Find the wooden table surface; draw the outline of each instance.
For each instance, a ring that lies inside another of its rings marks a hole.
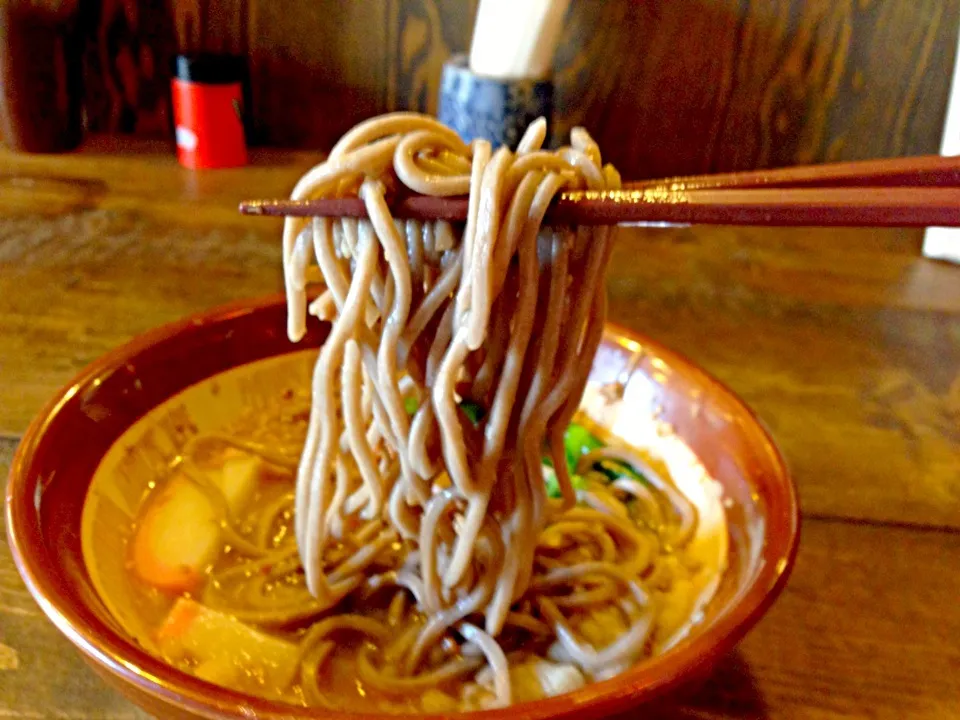
[[[771,427],[796,475],[805,517],[799,556],[791,581],[775,607],[701,689],[665,708],[666,718],[960,718],[960,267],[923,260],[916,231],[695,228],[623,231],[608,275],[611,319],[656,337],[695,360],[735,389]],[[274,220],[240,218],[233,209],[242,197],[284,194],[316,158],[304,153],[260,152],[246,169],[193,174],[180,169],[165,145],[124,145],[102,139],[69,157],[0,156],[0,470],[4,475],[18,440],[40,405],[86,363],[148,328],[233,299],[280,290],[279,224]],[[4,544],[0,549],[0,718],[115,719],[145,716],[102,684],[41,613],[23,587]]]

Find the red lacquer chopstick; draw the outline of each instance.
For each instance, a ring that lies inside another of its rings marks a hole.
[[[960,226],[960,158],[920,157],[807,166],[773,170],[634,182],[621,191],[563,193],[549,208],[545,222],[558,225],[665,224],[700,224],[798,226]],[[359,198],[300,200],[258,200],[242,203],[239,210],[247,214],[286,216],[366,217],[365,207]],[[393,216],[406,219],[465,221],[467,198],[448,198],[410,196],[391,203]]]

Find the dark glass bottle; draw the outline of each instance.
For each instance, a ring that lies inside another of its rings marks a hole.
[[[81,142],[83,129],[82,106],[82,69],[83,33],[78,0],[0,0],[0,129],[4,142],[12,149],[29,152],[58,152],[73,149]]]

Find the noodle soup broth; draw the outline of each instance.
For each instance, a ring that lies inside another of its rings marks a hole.
[[[470,646],[468,621],[425,648],[416,666],[408,660],[429,619],[421,589],[405,575],[404,541],[378,535],[376,526],[351,528],[353,541],[332,545],[330,567],[363,563],[364,584],[324,603],[307,591],[294,536],[293,507],[294,479],[310,412],[309,386],[316,350],[304,350],[237,367],[182,391],[131,426],[104,457],[90,486],[81,525],[83,553],[93,584],[120,627],[147,651],[182,670],[220,686],[297,705],[404,713],[445,712],[492,707],[496,698],[497,672]],[[696,635],[706,619],[730,601],[740,580],[758,560],[742,552],[761,543],[729,535],[727,512],[754,515],[750,498],[727,497],[686,444],[657,415],[671,368],[636,344],[607,334],[597,355],[580,409],[564,440],[577,491],[577,508],[545,530],[538,541],[533,581],[525,595],[513,602],[500,641],[506,656],[514,703],[557,695],[613,676]],[[628,657],[603,652],[640,623],[640,612],[651,624]],[[559,494],[549,457],[541,468],[549,497]],[[596,564],[604,558],[623,570],[613,574]],[[562,576],[568,566],[584,571],[574,579]],[[574,655],[585,646],[596,654],[586,659]],[[754,532],[762,534],[763,527],[739,517]],[[565,631],[577,638],[574,644],[562,642]]]

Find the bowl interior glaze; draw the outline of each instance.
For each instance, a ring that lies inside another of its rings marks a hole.
[[[328,328],[316,323],[301,345],[291,345],[285,335],[285,303],[278,297],[231,305],[155,330],[101,358],[61,391],[32,424],[13,459],[7,491],[7,529],[14,557],[25,582],[45,613],[107,681],[145,709],[162,717],[362,718],[397,717],[306,710],[255,698],[210,685],[164,664],[145,651],[104,603],[83,559],[81,517],[92,478],[111,447],[148,413],[199,383],[207,389],[209,413],[235,413],[245,404],[232,393],[218,403],[213,376],[256,362],[260,368],[284,367],[283,356],[321,345]],[[624,437],[655,422],[661,432],[681,441],[722,489],[730,547],[730,566],[700,625],[669,651],[610,680],[550,700],[459,716],[520,719],[600,716],[648,701],[701,673],[730,649],[763,614],[785,583],[796,552],[800,516],[794,486],[775,444],[754,415],[726,388],[685,359],[648,339],[609,325],[591,371],[591,384],[609,391],[599,407],[596,393],[585,400],[588,412],[608,430]]]

